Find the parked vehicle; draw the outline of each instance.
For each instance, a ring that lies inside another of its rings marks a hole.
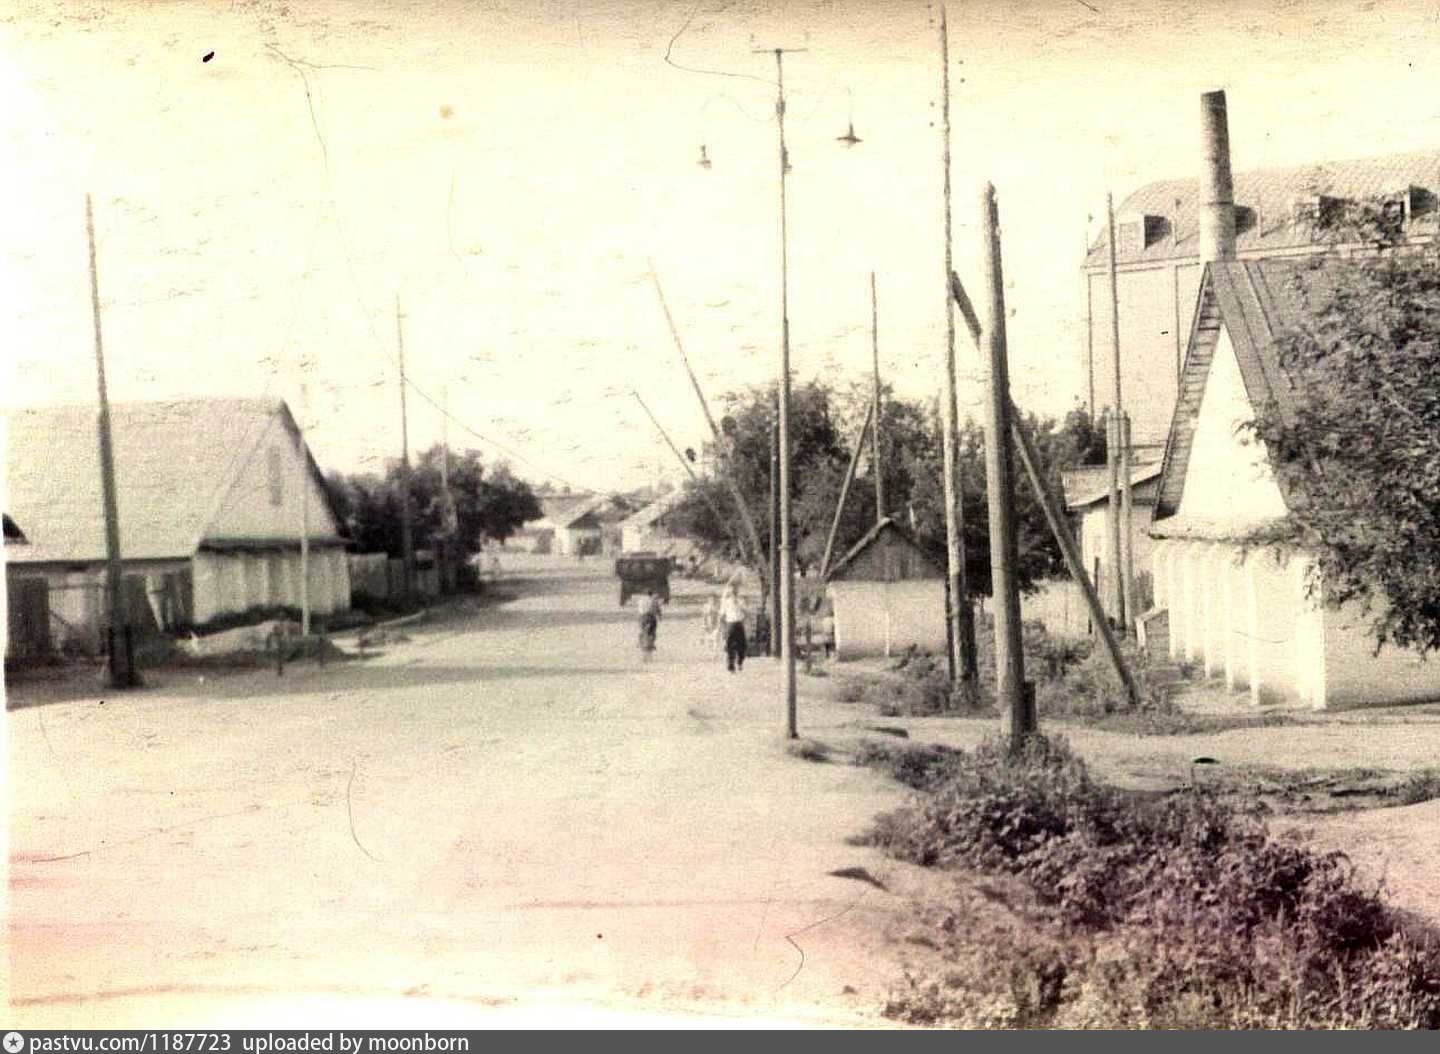
[[[651,592],[667,604],[670,599],[669,577],[673,569],[671,558],[658,556],[652,553],[636,553],[616,558],[615,571],[620,580],[619,603],[623,608],[631,597],[644,592]]]

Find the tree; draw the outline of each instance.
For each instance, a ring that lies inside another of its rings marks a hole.
[[[435,548],[452,535],[464,555],[475,554],[486,539],[505,541],[527,522],[543,514],[530,485],[514,476],[503,461],[487,473],[481,455],[477,451],[451,452],[445,463],[453,509],[449,509],[441,483],[444,448],[438,444],[421,453],[411,471],[412,536],[416,548]],[[385,474],[331,475],[328,479],[338,507],[354,539],[363,550],[401,555],[401,471],[398,463],[389,464]]]
[[[807,573],[818,571],[856,434],[872,395],[869,385],[856,385],[843,393],[819,380],[795,388],[791,414],[794,456],[791,480],[797,567]],[[922,403],[882,393],[881,458],[889,513],[943,566],[946,541],[938,412]],[[768,537],[770,490],[770,423],[773,411],[773,388],[759,388],[733,394],[724,401],[732,426],[733,468],[764,539]],[[961,428],[959,469],[966,512],[965,540],[967,583],[975,595],[989,595],[990,582],[983,429],[971,420]],[[728,488],[721,480],[703,479],[687,486],[686,499],[671,516],[675,528],[735,558],[742,554],[739,520]],[[1056,494],[1060,469],[1104,458],[1103,439],[1086,413],[1076,410],[1063,420],[1028,418],[1029,426]],[[1041,579],[1064,571],[1062,556],[1033,494],[1023,485],[1017,489],[1022,588],[1032,589]],[[862,451],[861,467],[842,512],[834,556],[837,560],[875,524],[874,464],[868,441]]]
[[[1399,244],[1392,213],[1371,202],[1359,215],[1361,232],[1340,240],[1370,248],[1333,253],[1296,269],[1292,293],[1304,299],[1306,324],[1277,336],[1277,353],[1292,387],[1288,410],[1272,404],[1258,407],[1249,428],[1263,443],[1290,508],[1284,522],[1253,535],[1251,542],[1294,545],[1314,556],[1327,603],[1359,602],[1370,611],[1376,645],[1388,643],[1429,652],[1440,646],[1440,385],[1440,248]]]

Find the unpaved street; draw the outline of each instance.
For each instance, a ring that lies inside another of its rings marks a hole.
[[[740,1021],[853,1022],[875,1014],[893,977],[904,899],[893,892],[914,876],[843,839],[903,796],[897,786],[866,770],[802,761],[785,753],[778,663],[756,658],[735,678],[700,643],[698,593],[680,590],[662,625],[656,662],[639,664],[633,614],[620,610],[608,562],[541,570],[516,585],[520,600],[421,629],[367,661],[209,678],[188,675],[136,693],[31,706],[9,712],[11,1021],[33,1025],[157,1027],[541,1022],[694,1012]],[[823,682],[802,678],[802,730],[817,736],[855,716],[819,699]],[[892,892],[826,872],[856,866],[882,877]]]

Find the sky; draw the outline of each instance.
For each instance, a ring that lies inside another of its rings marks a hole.
[[[287,400],[325,469],[375,471],[401,452],[398,352],[403,333],[412,450],[447,438],[536,481],[609,490],[684,477],[631,392],[637,390],[680,445],[699,447],[707,431],[663,317],[652,271],[712,404],[728,391],[773,380],[779,367],[780,240],[774,46],[805,49],[785,58],[790,324],[795,379],[865,380],[870,363],[870,272],[877,273],[881,370],[901,395],[929,400],[941,389],[945,353],[938,6],[904,0],[733,2],[494,0],[402,4],[367,1],[8,2],[0,13],[0,84],[7,197],[0,294],[6,320],[4,406],[95,400],[95,366],[83,203],[93,196],[107,378],[113,400],[269,395]],[[978,298],[981,188],[993,182],[999,201],[1011,371],[1018,404],[1057,414],[1077,404],[1084,328],[1079,270],[1086,238],[1098,232],[1106,195],[1199,172],[1199,93],[1226,89],[1235,170],[1440,148],[1440,6],[1378,0],[1175,5],[1147,0],[971,0],[949,4],[955,268]],[[983,379],[962,329],[957,348],[962,403],[979,408]],[[838,142],[852,121],[859,145]]]

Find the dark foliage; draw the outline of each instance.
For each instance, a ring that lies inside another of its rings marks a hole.
[[[1294,385],[1292,407],[1261,406],[1250,428],[1263,442],[1292,507],[1286,522],[1255,537],[1255,541],[1293,545],[1315,555],[1327,602],[1360,602],[1370,610],[1375,641],[1431,651],[1440,644],[1440,384],[1440,248],[1396,245],[1397,223],[1382,203],[1360,203],[1330,224],[1335,240],[1370,247],[1327,255],[1297,273],[1291,293],[1305,301],[1307,324],[1278,338],[1280,361]]]
[[[463,554],[475,554],[486,539],[505,541],[525,523],[542,515],[539,504],[528,483],[513,476],[505,463],[487,469],[478,451],[451,452],[447,464],[450,499],[446,498],[440,479],[443,448],[437,444],[420,455],[411,471],[412,533],[416,549],[435,548],[451,537]],[[333,475],[327,480],[341,515],[359,549],[401,556],[401,471],[398,463],[391,463],[384,474]]]
[[[1146,797],[1099,785],[1066,747],[1036,738],[1023,758],[1011,759],[995,745],[945,758],[945,777],[911,807],[882,816],[870,838],[896,856],[927,866],[959,866],[1021,882],[1049,915],[1059,946],[1035,938],[993,948],[983,968],[912,986],[890,1008],[910,1020],[988,1021],[1078,1027],[1435,1027],[1440,1024],[1440,953],[1411,934],[1377,894],[1355,882],[1347,858],[1272,837],[1258,819],[1201,792]],[[948,931],[956,943],[964,939],[951,918]]]
[[[821,563],[843,479],[870,394],[863,385],[844,392],[820,380],[794,388],[791,419],[794,458],[791,479],[797,566],[802,573],[815,573]],[[940,566],[945,563],[945,526],[939,417],[935,408],[889,395],[882,401],[881,458],[888,513],[908,530]],[[725,412],[734,426],[730,438],[735,475],[766,546],[769,542],[771,428],[774,388],[754,388],[726,396]],[[959,432],[959,474],[964,508],[967,582],[974,595],[989,595],[990,583],[983,430],[976,422],[966,420]],[[673,514],[672,525],[733,557],[743,556],[743,534],[728,486],[720,479],[705,479],[688,486],[689,499]],[[1073,410],[1064,420],[1026,418],[1054,494],[1058,494],[1060,469],[1104,459],[1103,437],[1085,413]],[[1016,486],[1022,589],[1063,570],[1063,561],[1030,486],[1021,475]],[[856,477],[841,517],[833,559],[838,559],[876,523],[875,466],[868,435]]]

